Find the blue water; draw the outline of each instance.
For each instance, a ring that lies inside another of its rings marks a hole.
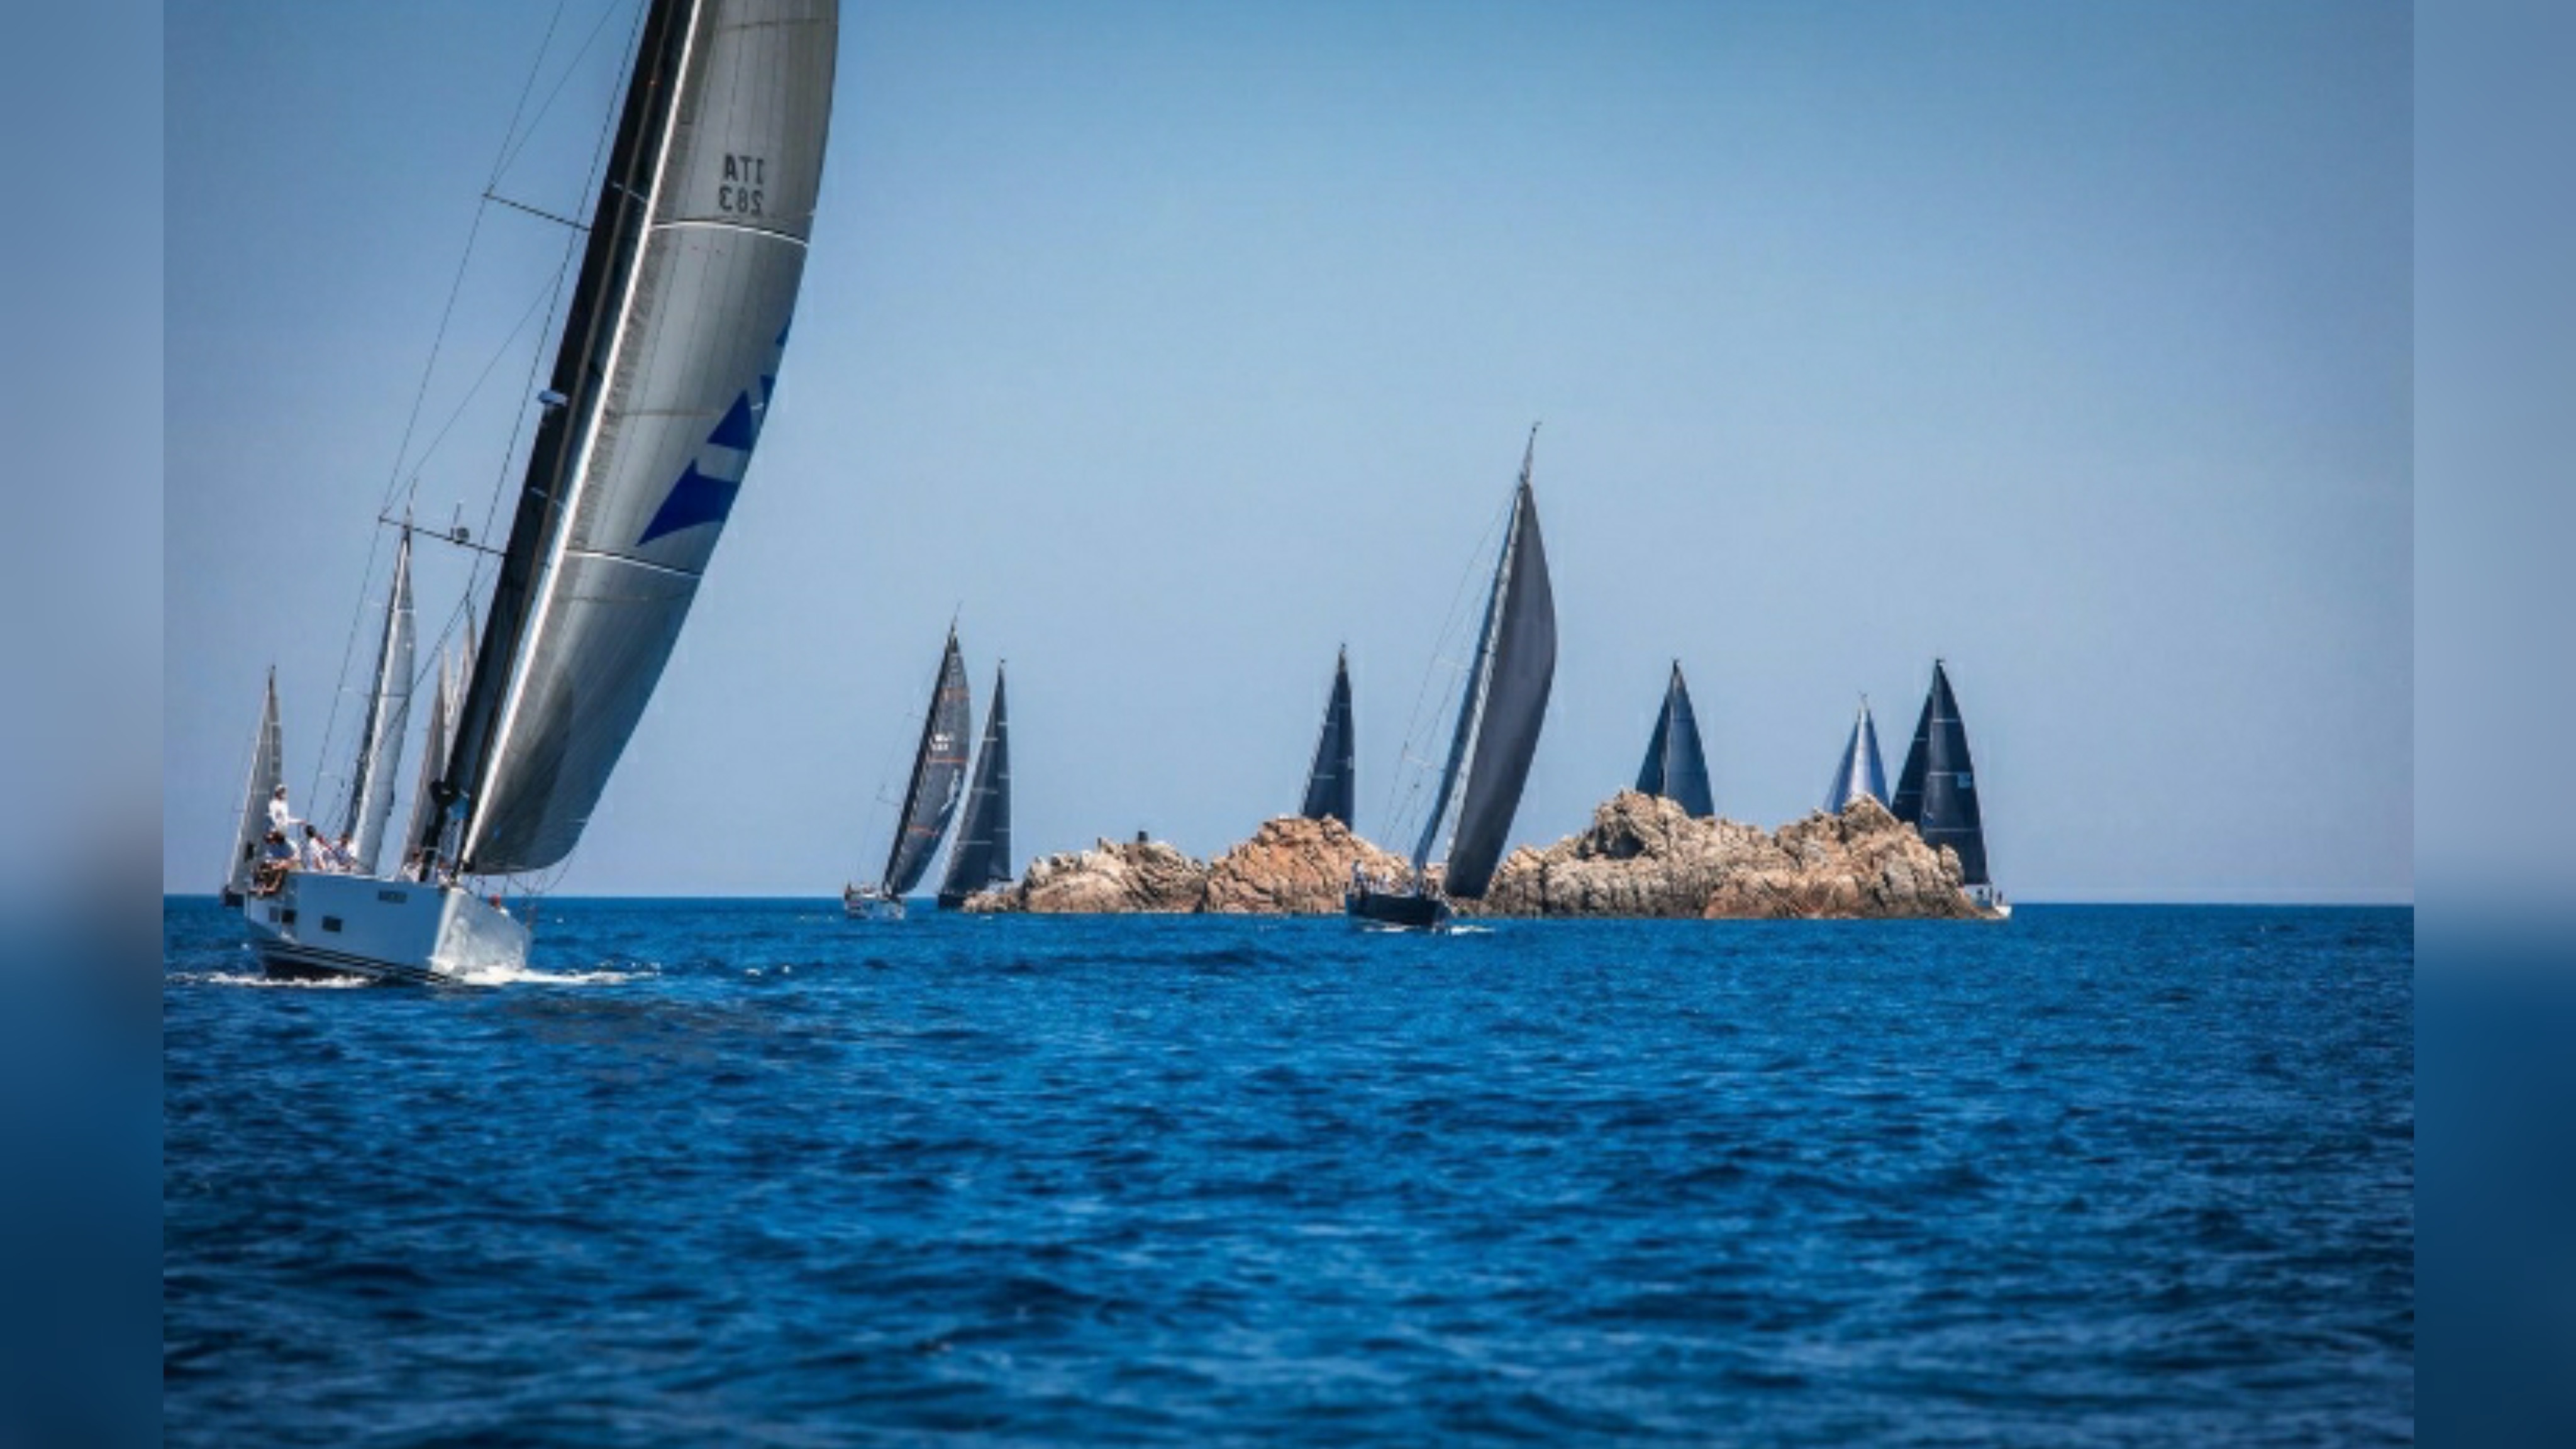
[[[172,1444],[838,1444],[966,1435],[975,1443],[2358,1443],[2412,1439],[2414,1381],[2412,931],[2410,911],[2025,908],[2010,924],[1507,923],[1444,939],[1355,933],[1339,921],[931,918],[867,927],[818,902],[556,902],[544,907],[538,965],[578,979],[477,990],[263,986],[210,902],[166,909],[163,1413]]]

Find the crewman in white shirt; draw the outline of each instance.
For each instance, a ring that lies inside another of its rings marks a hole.
[[[275,787],[267,807],[269,828],[280,836],[291,840],[294,822],[289,805],[287,788],[283,783]]]

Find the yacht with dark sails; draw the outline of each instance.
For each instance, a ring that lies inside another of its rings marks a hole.
[[[243,901],[256,953],[271,972],[421,981],[484,978],[526,965],[530,927],[486,891],[493,881],[553,868],[571,854],[659,680],[737,496],[771,399],[801,281],[826,142],[837,47],[837,0],[647,0],[535,434],[472,662],[403,874],[292,872],[272,891]],[[390,792],[357,798],[357,825],[390,808]]]
[[[1936,658],[1932,681],[1889,808],[1898,820],[1915,826],[1927,846],[1951,848],[1961,863],[1964,888],[1972,902],[1997,918],[2008,918],[2012,910],[1990,878],[1971,758],[1964,725],[1943,661]]]
[[[927,709],[886,864],[876,883],[844,887],[845,913],[856,919],[901,920],[906,916],[905,895],[920,883],[939,847],[957,806],[967,765],[968,735],[972,724],[970,691],[955,628],[952,621]]]
[[[973,894],[1011,881],[1011,814],[1007,711],[1004,666],[997,663],[995,683],[961,821],[949,854],[948,867],[936,898],[940,910],[956,910]]]
[[[1310,820],[1337,819],[1347,828],[1353,824],[1355,801],[1355,740],[1352,721],[1352,698],[1345,650],[1337,658],[1336,672],[1314,752],[1300,814]]]
[[[1700,733],[1678,660],[1672,664],[1667,690],[1634,787],[1638,792],[1674,800],[1693,818],[1710,818],[1716,813]]]
[[[1532,762],[1552,685],[1557,644],[1553,600],[1532,485],[1536,426],[1532,427],[1511,506],[1511,512],[1457,710],[1450,746],[1404,881],[1355,880],[1345,894],[1346,912],[1353,920],[1395,927],[1439,929],[1453,916],[1452,901],[1479,899],[1492,881]],[[1447,847],[1440,881],[1433,884],[1428,867],[1445,834]]]
[[[1856,797],[1866,795],[1883,803],[1889,799],[1883,768],[1880,748],[1867,698],[1863,696],[1851,734],[1825,797],[1824,808],[1828,814],[1840,814]]]

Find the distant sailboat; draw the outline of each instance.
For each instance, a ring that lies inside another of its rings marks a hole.
[[[2004,917],[2011,911],[1990,879],[1968,741],[1943,661],[1935,660],[1933,679],[1889,808],[1898,820],[1914,825],[1928,846],[1952,848],[1961,863],[1964,884],[1972,901]]]
[[[279,710],[273,666],[265,687],[263,709],[255,736],[237,830],[220,895],[226,908],[238,907],[246,899],[256,880],[269,827],[268,803],[284,779]]]
[[[1336,673],[1311,765],[1301,815],[1312,820],[1337,819],[1347,827],[1353,823],[1355,804],[1355,740],[1353,732],[1351,690],[1345,653],[1337,658]]]
[[[1677,660],[1672,665],[1666,693],[1634,787],[1641,793],[1672,799],[1694,818],[1708,818],[1716,814],[1700,735],[1682,671]]]
[[[1449,920],[1451,899],[1481,898],[1501,857],[1535,751],[1552,684],[1557,642],[1552,593],[1532,487],[1536,426],[1525,451],[1506,532],[1458,709],[1450,749],[1404,883],[1355,882],[1346,894],[1346,912],[1355,919],[1405,927],[1437,928]],[[1426,870],[1445,829],[1449,833],[1444,878],[1438,891],[1429,887]]]
[[[969,686],[955,629],[952,622],[924,719],[894,838],[884,870],[874,885],[844,887],[845,912],[853,918],[899,920],[905,917],[904,895],[919,884],[937,850],[958,804],[972,722]]]
[[[940,910],[955,910],[972,894],[1012,880],[1010,782],[1007,711],[1003,668],[997,664],[994,692],[975,761],[973,778],[937,901]]]
[[[525,965],[529,927],[463,881],[545,870],[572,853],[664,669],[742,482],[771,398],[799,288],[828,128],[837,48],[837,0],[648,0],[506,544],[442,765],[408,851],[424,854],[422,882],[300,871],[242,908],[269,970],[430,981]],[[373,784],[353,793],[353,829],[383,818]],[[387,697],[381,668],[368,737],[376,737]],[[366,763],[370,779],[394,764],[381,745]]]
[[[1889,799],[1874,722],[1864,695],[1850,738],[1825,797],[1825,811],[1839,815],[1855,797],[1865,794],[1883,803]]]
[[[400,535],[365,715],[356,745],[343,821],[356,873],[374,876],[395,801],[395,772],[408,729],[414,655],[411,573],[412,532],[407,525]]]

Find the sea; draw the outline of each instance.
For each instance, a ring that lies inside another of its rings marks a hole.
[[[1359,930],[1338,919],[956,917],[859,924],[826,900],[544,900],[527,976],[457,989],[269,984],[212,900],[170,898],[164,912],[163,1434],[171,1445],[2332,1444],[2412,1442],[2416,1409],[2412,910],[2023,906],[2008,923],[1493,922],[1439,937]]]

